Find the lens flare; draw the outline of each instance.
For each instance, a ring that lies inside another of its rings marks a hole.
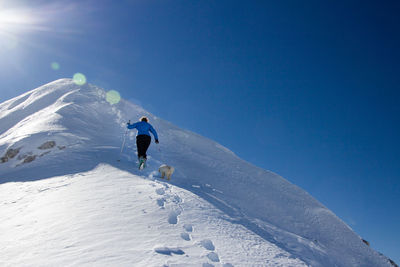
[[[74,83],[78,85],[84,85],[86,83],[86,79],[85,75],[84,75],[81,73],[76,73],[75,75],[74,73],[73,79]]]
[[[107,102],[108,102],[113,105],[114,104],[115,104],[119,103],[121,99],[120,95],[117,91],[113,90],[111,90],[106,93],[106,98]]]
[[[52,62],[51,64],[51,68],[54,70],[59,70],[60,68],[60,67],[59,63],[56,62]]]

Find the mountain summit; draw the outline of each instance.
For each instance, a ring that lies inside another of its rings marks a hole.
[[[8,266],[51,266],[74,265],[117,266],[361,266],[391,266],[388,259],[371,248],[346,224],[306,192],[278,175],[255,166],[238,158],[233,152],[213,141],[191,132],[177,127],[122,99],[117,103],[107,101],[107,91],[90,84],[79,86],[69,79],[61,79],[40,87],[0,104],[0,211],[2,218],[0,225],[1,264]],[[159,134],[160,145],[152,143],[148,152],[148,167],[142,171],[136,170],[135,131],[128,132],[121,160],[117,162],[128,120],[136,120],[145,114]],[[157,171],[161,164],[172,165],[176,170],[170,182],[162,181]]]

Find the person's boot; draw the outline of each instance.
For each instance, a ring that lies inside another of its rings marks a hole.
[[[145,168],[146,166],[146,158],[145,158],[141,156],[140,158],[139,156],[139,169],[141,170]]]

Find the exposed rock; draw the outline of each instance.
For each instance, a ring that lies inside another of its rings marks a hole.
[[[16,148],[18,149],[8,149],[5,156],[11,159],[12,158],[13,158],[19,153],[20,149],[21,148]]]
[[[11,159],[15,157],[19,152],[21,148],[13,149],[11,148],[7,150],[6,154],[2,157],[0,159],[1,163],[4,163],[9,161],[9,159]]]
[[[29,163],[35,160],[37,156],[35,155],[31,155],[27,156],[24,160],[23,163]]]
[[[366,245],[370,246],[370,244],[367,240],[363,239],[362,240]]]
[[[55,147],[56,143],[55,141],[48,141],[44,143],[41,146],[37,147],[42,150],[46,149],[50,149],[54,147]]]
[[[389,262],[395,267],[399,267],[393,260],[389,259]]]
[[[58,146],[58,149],[61,150],[65,149],[67,147],[65,146]]]

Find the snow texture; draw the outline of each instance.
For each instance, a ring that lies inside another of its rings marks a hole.
[[[391,266],[387,258],[365,245],[357,234],[329,210],[303,190],[276,174],[259,168],[238,158],[233,152],[209,139],[180,128],[149,113],[140,107],[123,100],[114,105],[107,102],[105,90],[92,85],[78,86],[69,79],[60,79],[0,104],[0,213],[2,217],[0,224],[0,266],[234,266]],[[159,134],[160,145],[152,143],[148,152],[147,168],[141,171],[137,170],[134,131],[128,131],[126,144],[119,161],[119,155],[125,132],[125,122],[136,119],[145,114]],[[157,170],[162,163],[172,166],[176,169],[169,183],[159,177]]]

